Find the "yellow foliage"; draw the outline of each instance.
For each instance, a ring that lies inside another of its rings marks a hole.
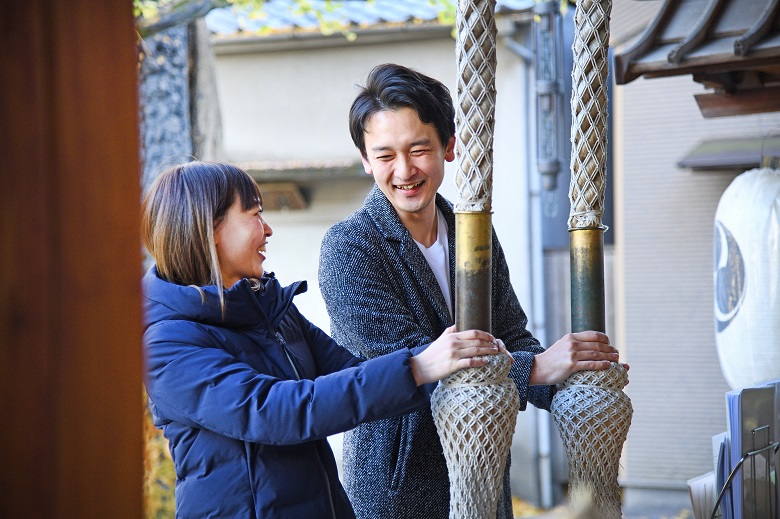
[[[520,499],[513,495],[512,500],[512,504],[513,514],[516,519],[519,518],[533,517],[541,514],[544,510],[536,507]]]
[[[160,430],[153,425],[151,414],[148,408],[146,391],[143,392],[144,408],[144,513],[145,519],[164,519],[173,518],[175,513],[175,503],[174,492],[176,476],[167,441]]]

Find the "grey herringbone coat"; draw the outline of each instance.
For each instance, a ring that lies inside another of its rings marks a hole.
[[[320,258],[319,283],[331,320],[331,336],[358,356],[370,358],[397,350],[431,344],[452,322],[442,292],[426,260],[383,193],[375,185],[361,209],[329,230],[323,239]],[[407,415],[363,424],[345,434],[343,463],[345,486],[358,518],[366,519],[447,519],[449,511],[449,482],[445,460],[429,406]],[[544,350],[526,328],[527,319],[511,286],[508,268],[501,246],[493,232],[493,258],[492,333],[504,341],[515,360],[510,375],[517,385],[522,409],[529,403],[548,410],[554,390],[551,386],[528,386],[534,354]],[[447,220],[449,241],[450,281],[454,288],[455,254],[455,221],[451,204],[438,194],[435,202]],[[509,482],[509,463],[507,459],[502,496],[497,518],[512,518]]]

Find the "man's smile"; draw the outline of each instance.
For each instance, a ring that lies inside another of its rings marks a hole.
[[[420,186],[425,182],[421,181],[413,184],[399,185],[394,185],[394,187],[401,190],[408,191],[412,190]]]

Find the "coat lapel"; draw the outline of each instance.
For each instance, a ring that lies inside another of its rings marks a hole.
[[[415,289],[423,295],[430,307],[424,310],[430,314],[435,315],[445,328],[449,326],[452,322],[444,297],[433,272],[430,266],[408,231],[401,222],[393,207],[378,187],[375,184],[367,199],[366,205],[377,226],[392,247],[396,248],[399,260],[404,263],[413,275],[405,277],[405,290]],[[445,211],[445,215],[449,228],[448,237],[450,253],[450,279],[453,295],[454,291],[453,277],[454,273],[454,215],[452,225]],[[444,199],[437,195],[437,207],[440,202],[446,206]],[[453,214],[450,208],[449,213]]]

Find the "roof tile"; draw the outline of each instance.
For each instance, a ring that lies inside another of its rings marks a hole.
[[[230,7],[213,9],[206,17],[207,26],[212,32],[225,36],[236,34],[243,32],[256,33],[264,31],[285,32],[297,29],[316,30],[319,26],[317,18],[312,13],[298,13],[299,5],[295,0],[269,0],[264,4],[262,16],[250,17],[249,12]],[[420,21],[435,22],[442,7],[433,4],[428,0],[345,0],[333,3],[333,11],[322,10],[323,16],[327,21],[338,22],[348,26],[374,26],[389,23],[402,23]],[[533,8],[535,0],[497,0],[496,11],[502,13],[524,12]],[[325,0],[312,0],[311,4],[316,8],[323,8]]]

